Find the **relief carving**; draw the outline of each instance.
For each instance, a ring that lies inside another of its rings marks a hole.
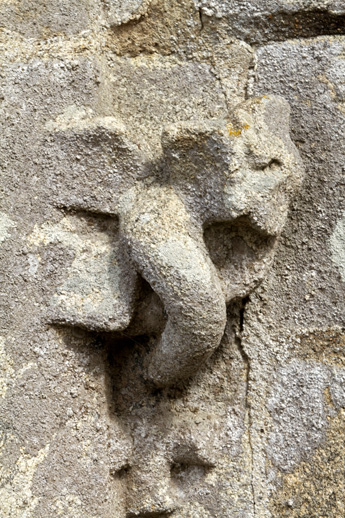
[[[2,187],[0,221],[2,280],[0,322],[0,518],[160,518],[245,518],[342,516],[345,491],[342,449],[345,418],[345,337],[344,332],[345,233],[343,164],[345,16],[330,6],[342,0],[309,1],[155,0],[8,1],[0,8],[3,72],[0,77]],[[308,165],[303,187],[292,204],[304,176],[299,151]],[[274,93],[287,98],[293,111],[291,142],[288,103]]]
[[[133,318],[138,309],[138,287],[141,275],[160,299],[146,304],[147,316],[161,307],[158,328],[151,334],[155,344],[146,360],[146,378],[158,387],[170,386],[193,375],[218,347],[223,337],[226,321],[226,306],[233,300],[247,296],[264,276],[273,258],[276,243],[285,222],[290,200],[300,185],[302,168],[298,152],[289,137],[289,106],[283,99],[275,96],[264,96],[243,101],[223,120],[199,120],[172,124],[163,129],[161,141],[162,151],[159,160],[153,161],[129,137],[124,127],[111,117],[97,118],[71,118],[67,123],[59,121],[50,126],[54,135],[62,144],[71,139],[83,149],[95,149],[101,158],[114,165],[113,173],[107,176],[105,185],[110,191],[110,203],[106,208],[79,202],[79,208],[110,214],[119,218],[112,231],[112,257],[95,259],[84,257],[88,263],[84,280],[77,278],[82,267],[71,266],[68,279],[53,299],[52,317],[55,321],[99,330],[122,331],[133,326]],[[99,305],[98,310],[103,316],[95,318],[95,307],[87,292],[94,283],[93,275],[99,280],[98,292],[114,293],[116,312],[109,305]]]

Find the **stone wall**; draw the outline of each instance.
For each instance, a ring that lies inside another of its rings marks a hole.
[[[1,190],[0,223],[1,290],[0,375],[0,518],[116,518],[129,517],[343,518],[344,510],[345,368],[344,294],[345,272],[345,9],[343,0],[104,0],[56,1],[4,0],[0,8],[0,54]],[[282,97],[290,104],[290,130],[287,126],[288,108]]]

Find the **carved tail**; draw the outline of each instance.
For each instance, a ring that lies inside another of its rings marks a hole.
[[[148,369],[148,377],[158,386],[169,385],[194,373],[219,345],[224,331],[226,320],[226,310],[225,299],[216,270],[208,255],[202,236],[201,229],[196,228],[180,199],[172,188],[159,186],[147,188],[145,192],[132,193],[123,205],[123,216],[120,220],[122,233],[138,270],[161,298],[168,316],[167,324],[163,333],[150,358]]]

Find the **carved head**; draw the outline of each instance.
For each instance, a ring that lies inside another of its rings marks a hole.
[[[169,126],[163,131],[162,142],[170,182],[176,189],[192,213],[197,212],[203,224],[232,221],[240,217],[248,217],[252,225],[269,235],[276,235],[280,233],[285,221],[290,200],[300,185],[303,169],[298,151],[289,137],[289,105],[284,99],[274,96],[265,96],[251,99],[238,105],[226,120],[181,123]]]

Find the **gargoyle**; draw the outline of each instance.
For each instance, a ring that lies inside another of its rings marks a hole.
[[[103,329],[123,330],[130,324],[136,305],[136,284],[133,280],[139,272],[161,299],[167,316],[166,325],[149,358],[146,376],[157,386],[167,386],[192,375],[220,344],[226,323],[226,306],[233,299],[246,296],[265,275],[273,257],[276,243],[286,219],[290,200],[300,185],[302,174],[302,167],[299,155],[289,136],[289,105],[280,97],[266,96],[248,100],[238,105],[227,119],[183,122],[165,127],[162,134],[162,154],[159,166],[150,162],[136,144],[130,140],[124,127],[110,117],[56,123],[52,128],[62,147],[73,140],[72,149],[79,154],[78,164],[71,166],[71,184],[82,181],[85,194],[94,181],[98,185],[86,199],[82,192],[76,197],[71,187],[71,205],[119,216],[117,247],[127,258],[124,262],[118,261],[118,276],[132,280],[117,287],[115,299],[129,301],[120,317]],[[88,327],[82,311],[68,314],[68,288],[64,295],[64,308],[59,297],[53,303],[60,308],[57,320]],[[85,157],[93,155],[100,158],[97,169],[89,173]],[[233,243],[240,229],[242,249],[237,258],[236,244],[227,246],[226,239]],[[107,202],[98,203],[96,194],[100,187],[107,192]],[[102,171],[102,163],[112,164],[106,175]]]

